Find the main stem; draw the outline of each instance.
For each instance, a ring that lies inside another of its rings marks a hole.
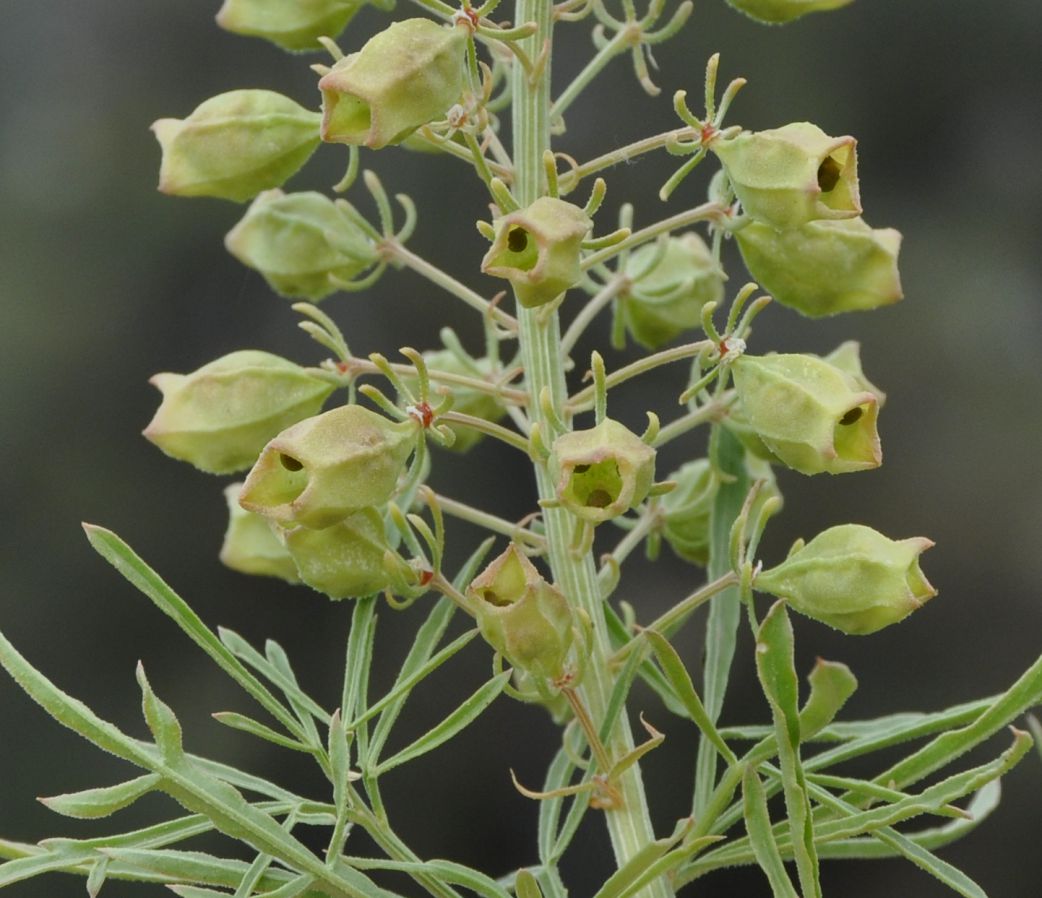
[[[571,549],[576,522],[566,510],[548,507],[544,513],[551,568],[558,587],[590,618],[592,629],[590,654],[579,692],[594,722],[599,726],[604,717],[615,679],[609,666],[610,646],[592,552],[576,558]],[[513,75],[513,133],[515,174],[514,189],[517,200],[525,207],[544,193],[543,154],[550,146],[549,123],[550,97],[550,50],[540,76],[532,82],[522,66],[516,64]],[[536,398],[545,390],[560,418],[567,398],[558,313],[547,314],[519,307],[519,341],[529,395]],[[655,839],[638,764],[631,767],[616,784],[622,796],[621,806],[604,812],[617,863],[619,867]],[[534,22],[538,28],[527,44],[533,57],[551,46],[553,24],[551,0],[517,0],[516,22]],[[605,744],[612,758],[619,759],[634,747],[628,719],[622,714]],[[546,464],[535,464],[539,498],[552,499],[556,493]],[[641,898],[671,898],[673,891],[661,877],[641,892]],[[548,438],[554,435],[551,422],[536,400],[530,403],[530,413]]]

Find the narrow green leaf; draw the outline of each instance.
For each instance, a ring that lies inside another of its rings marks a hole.
[[[657,878],[670,875],[683,863],[706,847],[723,839],[723,836],[704,836],[682,844],[667,853],[655,861],[620,894],[618,898],[632,898]]]
[[[1001,796],[1001,780],[994,780],[983,787],[976,793],[966,809],[966,817],[941,826],[905,834],[917,846],[931,851],[945,846],[963,837],[976,828],[998,807]],[[899,851],[873,837],[857,837],[853,839],[830,841],[819,846],[819,856],[823,858],[854,858],[874,859],[900,856]]]
[[[1026,719],[1029,729],[1034,739],[1036,747],[1042,757],[1042,724],[1033,714],[1028,714]]]
[[[515,880],[515,892],[516,898],[544,898],[543,894],[535,877],[529,870],[522,869],[518,871]]]
[[[0,632],[0,662],[23,690],[58,722],[104,750],[147,769],[152,764],[152,756],[144,746],[127,736],[114,726],[98,717],[85,704],[65,694],[38,671],[18,652]]]
[[[552,851],[556,838],[565,797],[559,796],[539,803],[537,843],[540,862],[546,866],[555,862]],[[557,751],[548,769],[543,788],[543,792],[552,792],[569,784],[575,767],[566,751],[562,748]]]
[[[729,765],[735,764],[737,759],[733,752],[721,737],[695,689],[688,673],[679,655],[669,641],[656,631],[648,629],[643,631],[650,643],[667,678],[690,718]]]
[[[710,519],[710,556],[706,574],[711,582],[731,570],[730,551],[730,529],[740,512],[749,488],[749,479],[745,464],[745,450],[729,429],[717,424],[711,429],[710,452],[715,468],[726,476],[715,497]],[[721,712],[736,644],[737,629],[740,617],[740,598],[738,587],[731,587],[716,596],[710,605],[706,627],[703,675],[703,701],[709,720],[715,723]],[[702,818],[717,780],[717,750],[708,738],[703,738],[699,745],[696,766],[693,817]]]
[[[117,785],[86,790],[49,797],[39,798],[41,802],[51,810],[68,817],[90,819],[106,817],[130,805],[139,798],[156,788],[159,778],[156,774],[147,774]]]
[[[345,666],[345,675],[342,693],[341,711],[339,719],[343,722],[354,720],[360,710],[363,714],[367,706],[366,686],[368,669],[365,664],[366,658],[375,637],[376,616],[375,612],[377,595],[356,600],[353,611],[351,627],[347,643]]]
[[[350,780],[350,762],[349,749],[346,732],[341,721],[339,708],[333,714],[330,722],[328,748],[331,770],[333,777],[334,803],[337,813],[338,821],[346,816],[349,795],[348,790],[348,784]]]
[[[794,636],[784,601],[774,603],[761,623],[756,640],[756,666],[761,685],[770,705],[775,724],[777,746],[794,856],[804,898],[822,898],[811,808],[799,752],[801,732],[801,716],[799,711],[798,678],[794,663]],[[815,707],[815,716],[822,716]]]
[[[495,699],[502,691],[511,673],[508,669],[485,683],[440,723],[395,755],[383,762],[372,773],[378,776],[397,766],[412,760],[434,749],[450,739],[476,719]]]
[[[679,717],[687,719],[686,710],[673,691],[665,677],[655,665],[641,655],[642,659],[637,672],[641,678],[660,698],[667,710]],[[610,604],[606,603],[603,606],[605,618],[613,645],[616,649],[629,642],[631,637],[624,624]],[[630,658],[641,653],[635,651],[630,653]]]
[[[265,741],[293,750],[308,753],[312,751],[309,747],[289,736],[284,735],[251,718],[235,712],[215,712],[211,716],[220,723],[236,730],[247,733]]]
[[[424,874],[432,877],[437,881],[462,886],[485,898],[512,898],[509,892],[494,880],[481,872],[457,863],[440,859],[433,859],[421,861],[397,861],[374,858],[364,858],[351,856],[342,858],[338,869],[346,865],[352,868],[397,871],[413,875]]]
[[[352,732],[361,724],[369,720],[400,699],[404,699],[418,683],[452,657],[473,640],[480,632],[475,628],[462,634],[442,649],[421,667],[404,679],[400,679],[392,689],[379,700],[371,704],[365,712],[353,720],[347,729]]]
[[[784,867],[783,860],[776,843],[769,816],[766,794],[754,767],[748,767],[745,771],[743,779],[743,804],[749,841],[757,862],[767,877],[775,898],[800,898],[792,884]]]
[[[434,605],[416,635],[399,672],[392,690],[397,688],[428,661],[442,637],[456,609],[454,603],[446,597],[442,597]],[[389,704],[381,714],[370,740],[368,761],[375,764],[379,757],[394,724],[398,718],[411,690],[411,687],[398,698]]]
[[[310,745],[320,745],[321,741],[315,723],[316,717],[315,710],[322,711],[316,718],[325,721],[328,716],[300,687],[288,656],[280,644],[270,638],[265,640],[265,656],[274,671],[278,673],[278,678],[270,680],[281,689],[296,717],[304,728]]]
[[[265,898],[297,898],[307,892],[314,882],[314,877],[305,874],[296,877],[278,888],[266,892],[258,893]]]
[[[89,898],[96,898],[99,893],[107,877],[108,859],[104,858],[93,864],[88,875],[86,886]]]
[[[219,626],[216,631],[220,643],[235,659],[263,676],[285,694],[291,703],[297,705],[324,725],[328,723],[329,715],[316,701],[301,690],[294,679],[289,677],[238,633],[226,627]]]
[[[913,754],[898,762],[875,778],[878,783],[900,789],[919,780],[949,763],[985,740],[1031,708],[1042,703],[1042,656],[1006,691],[999,696],[968,725],[939,735]]]
[[[167,888],[181,898],[228,898],[229,893],[225,891],[220,891],[196,886],[182,885],[168,885]]]
[[[111,531],[91,524],[84,524],[84,529],[91,546],[134,586],[155,603],[162,612],[167,615],[230,676],[296,737],[301,738],[300,726],[278,700],[234,657],[180,596],[175,593],[123,540]]]
[[[142,693],[142,706],[145,719],[165,762],[177,764],[183,756],[182,729],[172,709],[155,695],[147,679],[143,665],[140,661],[136,669],[136,677]]]
[[[799,713],[800,742],[804,743],[819,733],[833,721],[835,717],[856,690],[858,685],[857,679],[845,664],[828,661],[819,658],[808,677],[810,693],[807,701]]]
[[[891,827],[887,826],[875,831],[872,835],[881,843],[907,859],[965,898],[987,898],[985,892],[968,876],[950,864],[933,855],[929,850]],[[838,799],[823,789],[814,789],[815,797],[825,806],[846,814],[856,813],[857,808]]]

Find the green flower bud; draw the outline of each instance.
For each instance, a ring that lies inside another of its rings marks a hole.
[[[655,244],[648,244],[634,251],[627,260],[625,274],[639,277],[631,288],[618,297],[619,309],[626,328],[638,343],[650,349],[655,349],[687,330],[700,324],[702,307],[709,301],[720,302],[723,297],[723,274],[703,240],[695,233],[689,232],[677,237],[669,237],[658,261],[650,271],[642,275],[660,250]]]
[[[218,95],[204,102],[184,120],[160,119],[151,126],[162,148],[159,188],[164,193],[182,196],[207,196],[245,202],[264,190],[280,186],[303,166],[319,144],[320,115],[305,109],[289,98],[268,90],[237,90]]]
[[[242,507],[266,516],[286,527],[296,525],[317,529],[326,528],[367,507],[382,505],[390,499],[407,460],[416,444],[418,424],[413,420],[397,423],[358,405],[347,405],[305,420],[284,431],[268,443],[247,477],[240,498]]]
[[[391,584],[384,565],[384,556],[389,547],[382,518],[374,508],[364,508],[329,527],[317,530],[302,526],[282,532],[285,547],[295,563],[300,578],[303,582],[333,599],[361,597],[380,592]]]
[[[527,309],[551,302],[581,279],[580,261],[581,245],[593,224],[581,208],[554,197],[541,197],[526,208],[501,217],[494,222],[495,237],[481,264],[483,273],[509,280],[514,287],[519,303]]]
[[[780,24],[792,21],[812,12],[833,10],[847,5],[853,0],[727,0],[730,6],[763,23]]]
[[[254,0],[225,0],[216,18],[219,26],[232,33],[264,38],[287,50],[319,50],[318,38],[324,36],[336,38],[363,4],[364,0]]]
[[[171,457],[188,462],[208,473],[223,474],[243,470],[251,466],[268,441],[289,425],[318,413],[334,386],[286,359],[262,351],[244,350],[226,355],[187,375],[160,372],[149,381],[163,393],[162,403],[143,435]]]
[[[655,451],[631,431],[616,421],[607,419],[592,429],[566,433],[557,438],[552,446],[551,469],[557,482],[556,493],[562,505],[581,518],[596,523],[616,517],[637,506],[647,497],[654,477]]]
[[[444,117],[448,109],[458,101],[463,90],[464,56],[467,35],[465,27],[444,27],[428,19],[414,18],[393,23],[368,41],[360,50],[341,59],[318,81],[323,99],[322,139],[328,142],[367,146],[374,149],[399,143],[421,126]]]
[[[851,635],[869,634],[901,620],[938,593],[920,570],[918,556],[934,543],[921,537],[897,541],[891,540],[866,525],[848,524],[828,529],[794,552],[781,564],[756,576],[754,584],[756,589],[786,600],[796,611]]]
[[[878,399],[873,393],[862,389],[844,372],[820,358],[799,354],[773,354],[761,357],[743,355],[732,364],[735,385],[741,405],[742,418],[770,450],[786,465],[805,474],[850,472],[875,468],[881,464],[881,450],[876,426]]]
[[[715,140],[710,147],[720,159],[746,214],[754,220],[777,229],[794,228],[816,219],[843,219],[856,217],[861,211],[857,173],[856,140],[852,137],[830,137],[812,123],[800,122],[761,132],[743,132],[733,138]]]
[[[224,492],[228,507],[229,521],[219,557],[221,562],[230,569],[246,574],[276,577],[291,583],[300,582],[295,563],[283,544],[274,532],[268,519],[245,510],[238,503],[242,483],[236,483],[227,487]]]
[[[676,488],[662,497],[660,509],[662,524],[662,535],[676,554],[684,560],[703,566],[708,562],[710,539],[710,516],[719,485],[719,481],[707,459],[699,459],[685,464],[666,479],[677,482]]]
[[[763,223],[751,222],[735,234],[744,262],[750,273],[777,301],[810,317],[822,317],[855,310],[869,310],[897,302],[903,295],[897,264],[902,235],[894,229],[872,229],[860,218],[838,221],[812,221],[796,229],[777,231]]]
[[[537,568],[512,544],[506,551],[492,562],[472,582],[468,590],[483,637],[514,666],[532,675],[554,680],[560,677],[573,639],[573,619],[571,609],[561,592],[542,578]]]
[[[454,397],[452,411],[494,422],[503,418],[507,412],[505,406],[489,393],[453,384],[449,386]],[[481,378],[491,373],[493,367],[487,358],[473,359],[473,367],[465,365],[456,354],[446,349],[424,353],[423,356],[429,369],[448,373]],[[456,437],[449,449],[461,453],[466,452],[482,439],[483,433],[471,427],[447,424]],[[409,381],[410,387],[416,382]]]
[[[273,290],[286,297],[307,299],[315,303],[338,289],[331,279],[350,280],[376,261],[376,251],[369,237],[327,197],[316,192],[284,194],[280,189],[261,193],[251,205],[243,218],[226,236],[225,246],[232,255],[245,265],[260,272]]]

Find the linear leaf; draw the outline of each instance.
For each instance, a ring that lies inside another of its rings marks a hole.
[[[670,684],[691,719],[729,765],[736,763],[737,759],[733,752],[720,736],[714,723],[707,712],[678,653],[665,637],[654,630],[647,629],[643,631],[649,641]]]
[[[383,762],[372,773],[378,776],[397,766],[412,760],[434,749],[450,739],[476,719],[495,699],[502,691],[511,673],[508,669],[485,683],[440,723],[395,755]]]
[[[106,880],[109,861],[106,857],[93,864],[88,875],[86,886],[89,898],[96,898]]]
[[[743,779],[743,804],[749,841],[757,862],[767,877],[775,898],[799,898],[798,894],[790,881],[771,827],[766,796],[761,782],[754,767],[747,767]]]
[[[305,893],[314,882],[314,877],[304,874],[289,881],[282,886],[270,891],[259,893],[266,898],[297,898]]]
[[[93,819],[106,817],[132,804],[139,798],[156,788],[159,778],[156,774],[147,774],[113,786],[85,790],[39,799],[49,809],[65,816],[84,819]]]
[[[233,729],[250,734],[260,739],[289,749],[306,753],[311,753],[311,749],[292,737],[285,735],[245,715],[234,712],[215,712],[211,716],[220,723]]]
[[[544,898],[542,891],[535,876],[528,870],[524,869],[518,871],[515,880],[515,890],[516,898]]]
[[[749,478],[744,460],[745,450],[729,429],[714,424],[710,442],[710,451],[716,468],[729,477],[720,486],[715,497],[710,517],[710,555],[706,575],[711,582],[731,570],[730,549],[730,530],[740,511],[749,487]],[[721,712],[735,649],[740,612],[740,600],[738,587],[731,587],[716,596],[710,605],[706,626],[702,697],[709,719],[715,723]],[[702,817],[717,779],[717,751],[706,737],[699,742],[696,767],[693,815],[697,819]]]
[[[146,721],[165,763],[180,763],[184,755],[182,740],[182,729],[172,709],[155,695],[147,679],[143,665],[140,661],[136,670],[136,677],[142,693],[142,707]]]
[[[311,745],[320,745],[321,741],[315,723],[315,710],[323,711],[300,687],[293,669],[286,653],[280,644],[270,638],[265,640],[265,657],[279,677],[271,681],[280,688],[289,703],[291,708],[305,730]],[[324,713],[317,718],[324,721],[329,715]]]
[[[83,524],[86,535],[93,548],[133,585],[156,604],[161,611],[166,614],[230,676],[296,737],[301,737],[299,725],[281,703],[229,652],[182,598],[119,537],[111,531],[95,525]]]
[[[418,631],[403,663],[392,690],[400,685],[428,661],[442,637],[456,609],[454,603],[446,597],[442,597],[434,605],[423,624]],[[374,764],[379,757],[394,724],[398,718],[411,690],[407,690],[381,713],[370,741],[369,750],[369,761]]]
[[[770,705],[774,719],[785,801],[795,861],[804,898],[822,898],[815,842],[814,825],[799,750],[801,734],[801,716],[799,711],[798,678],[794,664],[794,636],[784,601],[778,601],[772,607],[761,623],[756,640],[756,666],[761,685]]]
[[[266,678],[289,698],[292,696],[291,703],[296,703],[309,714],[324,724],[328,722],[329,714],[313,699],[301,690],[294,680],[289,677],[238,633],[226,627],[218,626],[217,635],[220,643],[236,659]]]
[[[376,702],[372,703],[366,711],[353,720],[347,729],[353,731],[361,724],[380,713],[390,705],[406,697],[415,685],[448,660],[473,640],[478,634],[478,629],[474,628],[462,634],[446,646],[410,675],[398,681],[391,690]]]
[[[395,871],[403,872],[414,876],[421,874],[432,876],[438,881],[462,886],[486,898],[513,898],[507,890],[497,882],[481,872],[457,863],[440,859],[433,859],[421,861],[399,861],[351,856],[342,858],[340,866],[348,865],[353,868]]]
[[[803,743],[812,738],[832,723],[835,717],[857,689],[858,683],[856,678],[847,666],[841,663],[828,661],[818,658],[808,677],[810,692],[807,702],[799,712],[800,743]]]

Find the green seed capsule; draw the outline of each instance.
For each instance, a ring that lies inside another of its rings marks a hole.
[[[761,132],[744,132],[732,138],[715,140],[710,146],[721,161],[745,213],[756,222],[777,230],[795,228],[817,219],[847,219],[860,215],[861,209],[857,171],[856,140],[852,137],[830,137],[812,123],[800,122]]]
[[[238,572],[253,575],[272,576],[295,584],[300,581],[294,561],[279,538],[273,531],[273,526],[267,518],[245,510],[238,503],[242,483],[235,483],[226,488],[224,492],[228,507],[229,521],[220,553],[220,561],[229,568]]]
[[[530,308],[549,303],[581,280],[581,245],[592,225],[581,208],[554,197],[541,197],[526,208],[509,214],[494,221],[495,237],[481,264],[481,270],[487,274],[509,280],[513,284],[520,305]]]
[[[551,469],[557,484],[557,497],[563,506],[579,517],[596,524],[618,516],[640,504],[647,496],[654,478],[655,450],[642,441],[638,436],[618,422],[606,418],[601,424],[591,429],[566,433],[554,440],[551,455]]]
[[[537,568],[512,544],[506,551],[492,562],[472,582],[468,590],[483,637],[514,666],[533,676],[555,680],[561,676],[573,639],[573,617],[570,607],[561,592],[542,578]]]
[[[283,432],[267,444],[246,480],[239,500],[243,507],[267,517],[286,527],[298,525],[316,529],[326,528],[365,508],[383,505],[391,498],[409,456],[416,445],[418,424],[412,420],[396,423],[358,405],[347,405],[305,420]]]
[[[187,375],[159,373],[150,380],[163,394],[162,403],[143,435],[169,456],[185,461],[206,472],[222,474],[243,470],[251,466],[269,440],[290,425],[316,414],[335,387],[327,381],[314,376],[292,362],[263,351],[243,350],[226,355]]]
[[[853,0],[727,0],[730,6],[763,23],[780,24],[795,20],[809,13],[837,9],[849,4]]]
[[[720,302],[723,297],[723,273],[715,262],[709,249],[697,234],[689,232],[679,236],[668,238],[663,249],[651,243],[639,248],[630,255],[625,266],[625,274],[638,278],[629,289],[618,297],[619,310],[626,328],[638,343],[650,349],[656,349],[684,332],[700,324],[702,307],[709,301]]]
[[[782,564],[758,574],[753,588],[786,600],[798,612],[851,635],[868,634],[900,621],[938,593],[920,570],[918,556],[934,543],[922,537],[895,541],[864,525],[849,524],[830,528],[795,550]]]
[[[333,599],[362,597],[383,591],[391,584],[384,565],[384,557],[389,548],[382,517],[374,508],[364,508],[329,527],[317,530],[302,526],[283,531],[284,544],[296,567],[300,580]]]
[[[823,317],[849,311],[873,309],[899,301],[903,295],[897,264],[902,235],[894,229],[872,229],[860,218],[840,221],[813,221],[795,229],[778,231],[767,225],[752,221],[734,235],[749,272],[778,302],[811,317]]]
[[[319,144],[320,115],[305,109],[289,98],[268,90],[235,90],[214,97],[204,102],[184,120],[160,119],[151,126],[162,148],[159,191],[180,196],[208,196],[243,202],[268,189],[280,186],[303,166]]]
[[[364,0],[244,0],[225,0],[216,18],[219,26],[232,33],[263,38],[289,51],[317,50],[321,47],[317,38],[324,36],[335,38],[340,34],[354,15],[364,4]]]
[[[735,385],[740,401],[740,418],[781,462],[804,474],[853,472],[878,467],[881,462],[881,451],[876,425],[879,401],[875,394],[864,389],[842,370],[815,356],[796,354],[773,354],[760,357],[745,355],[732,364]]]
[[[459,101],[464,85],[464,57],[467,35],[465,26],[444,27],[428,19],[414,18],[393,23],[368,41],[360,50],[341,59],[318,81],[323,99],[322,139],[328,142],[367,146],[374,149],[399,143],[423,125],[444,118],[449,108]]]
[[[316,303],[337,290],[336,281],[349,281],[377,261],[377,253],[371,240],[332,200],[316,192],[285,194],[278,189],[259,194],[245,215],[225,237],[225,246],[232,255],[245,265],[261,273],[273,290],[285,297],[306,299]]]

